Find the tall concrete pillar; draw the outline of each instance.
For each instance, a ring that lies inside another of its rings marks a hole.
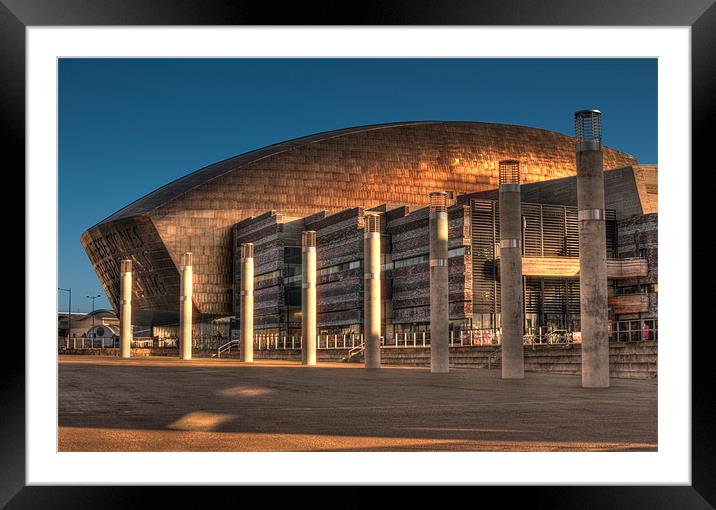
[[[244,362],[253,362],[253,344],[254,346],[253,333],[254,297],[253,295],[254,283],[254,247],[253,243],[243,243],[240,247],[241,283],[240,308],[240,360]]]
[[[448,283],[448,235],[447,196],[446,192],[435,192],[430,194],[429,225],[429,263],[430,285],[430,335],[431,357],[431,373],[449,373],[449,306]]]
[[[364,242],[364,328],[365,350],[365,368],[370,369],[380,368],[381,360],[381,347],[380,343],[381,331],[381,265],[380,254],[381,250],[380,233],[380,215],[373,213],[366,213],[365,217]]]
[[[193,274],[192,269],[192,253],[189,252],[182,255],[182,264],[180,288],[180,358],[183,360],[192,360],[192,298],[193,294],[192,289]]]
[[[500,273],[502,344],[502,379],[524,379],[523,327],[522,256],[522,228],[519,161],[505,160],[499,163],[500,180],[499,193],[500,227]]]
[[[316,310],[316,231],[304,231],[302,234],[302,364],[312,366],[316,364],[316,335],[317,331]]]
[[[131,313],[132,285],[132,260],[126,259],[120,261],[120,344],[119,355],[123,358],[129,358],[131,354],[132,326]]]
[[[608,305],[605,218],[604,180],[603,171],[603,156],[601,144],[601,113],[597,110],[584,110],[575,113],[575,124],[577,140],[576,152],[580,266],[580,315],[582,342],[582,386],[586,388],[603,388],[609,386]]]

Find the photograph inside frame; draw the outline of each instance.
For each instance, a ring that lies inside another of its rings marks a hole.
[[[657,59],[595,59],[102,59],[64,58],[58,59],[58,451],[519,451],[657,451],[658,270]]]

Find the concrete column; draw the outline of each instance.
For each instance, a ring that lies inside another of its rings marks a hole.
[[[193,274],[192,267],[192,253],[189,252],[182,255],[181,289],[180,302],[180,358],[183,360],[192,360],[192,298],[193,294],[192,289]]]
[[[375,369],[380,368],[381,360],[381,347],[380,343],[381,331],[381,286],[380,275],[381,267],[380,254],[381,250],[380,233],[380,216],[376,214],[365,214],[364,244],[364,328],[365,350],[365,369]]]
[[[316,364],[316,273],[316,231],[304,231],[302,234],[302,364],[312,366]]]
[[[429,228],[430,315],[431,373],[449,373],[449,314],[448,275],[448,230],[447,207],[447,194],[443,192],[430,193]]]
[[[132,327],[131,314],[132,284],[132,260],[125,259],[120,261],[120,344],[119,355],[123,358],[130,358],[131,354]]]
[[[586,388],[604,388],[609,387],[608,303],[605,219],[604,212],[605,206],[604,191],[603,158],[601,143],[601,113],[597,110],[586,110],[575,113],[575,123],[577,134],[576,160],[577,164],[577,188],[580,260],[580,315],[582,342],[582,386]]]
[[[245,243],[240,246],[241,284],[240,307],[240,360],[244,362],[253,362],[253,328],[254,298],[253,294],[254,286],[254,247],[253,243]]]
[[[519,176],[519,162],[514,160],[500,161],[499,209],[500,213],[500,278],[501,300],[502,352],[502,379],[524,379],[523,329],[522,252],[522,236],[521,202]]]

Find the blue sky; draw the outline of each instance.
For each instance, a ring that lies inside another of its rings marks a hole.
[[[162,185],[206,165],[254,149],[299,136],[356,125],[413,120],[465,120],[519,124],[573,134],[573,111],[595,107],[603,110],[604,144],[635,155],[642,164],[657,164],[657,61],[653,59],[86,59],[61,59],[59,63],[59,287],[73,289],[73,311],[90,311],[92,302],[84,296],[102,294],[95,307],[111,307],[78,239],[85,230],[117,210]],[[67,310],[67,293],[58,294],[59,310]]]

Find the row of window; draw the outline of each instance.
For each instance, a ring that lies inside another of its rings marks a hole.
[[[627,295],[653,292],[657,292],[657,284],[642,284],[640,285],[629,286],[621,287],[617,287],[614,289],[610,289],[610,295]]]
[[[258,283],[267,280],[273,279],[282,276],[282,272],[281,270],[277,270],[275,271],[274,271],[255,276],[254,279],[254,283]]]
[[[360,260],[350,262],[336,265],[320,269],[315,272],[318,277],[332,274],[348,270],[360,268],[362,265],[362,261]]]
[[[319,277],[336,273],[348,270],[356,269],[362,267],[362,260],[357,260],[320,269],[316,271],[316,276]],[[283,283],[288,284],[300,282],[302,279],[301,273],[293,276],[285,278]]]
[[[384,271],[426,263],[429,259],[429,255],[422,255],[414,257],[398,260],[382,265],[380,270]],[[348,270],[357,269],[363,266],[363,260],[357,260],[320,269],[316,271],[317,277],[324,276]],[[255,283],[281,276],[281,271],[276,271],[262,274],[255,277]],[[469,255],[469,247],[462,246],[448,251],[448,257],[454,257],[466,255],[466,248]],[[288,284],[300,282],[302,278],[300,274],[296,274],[284,278],[284,284]]]
[[[380,268],[384,271],[416,265],[428,262],[429,258],[428,254],[404,259],[396,260],[387,264],[385,264]],[[455,248],[448,251],[448,258],[465,255],[467,247],[469,255],[469,247],[461,246],[462,247]]]

